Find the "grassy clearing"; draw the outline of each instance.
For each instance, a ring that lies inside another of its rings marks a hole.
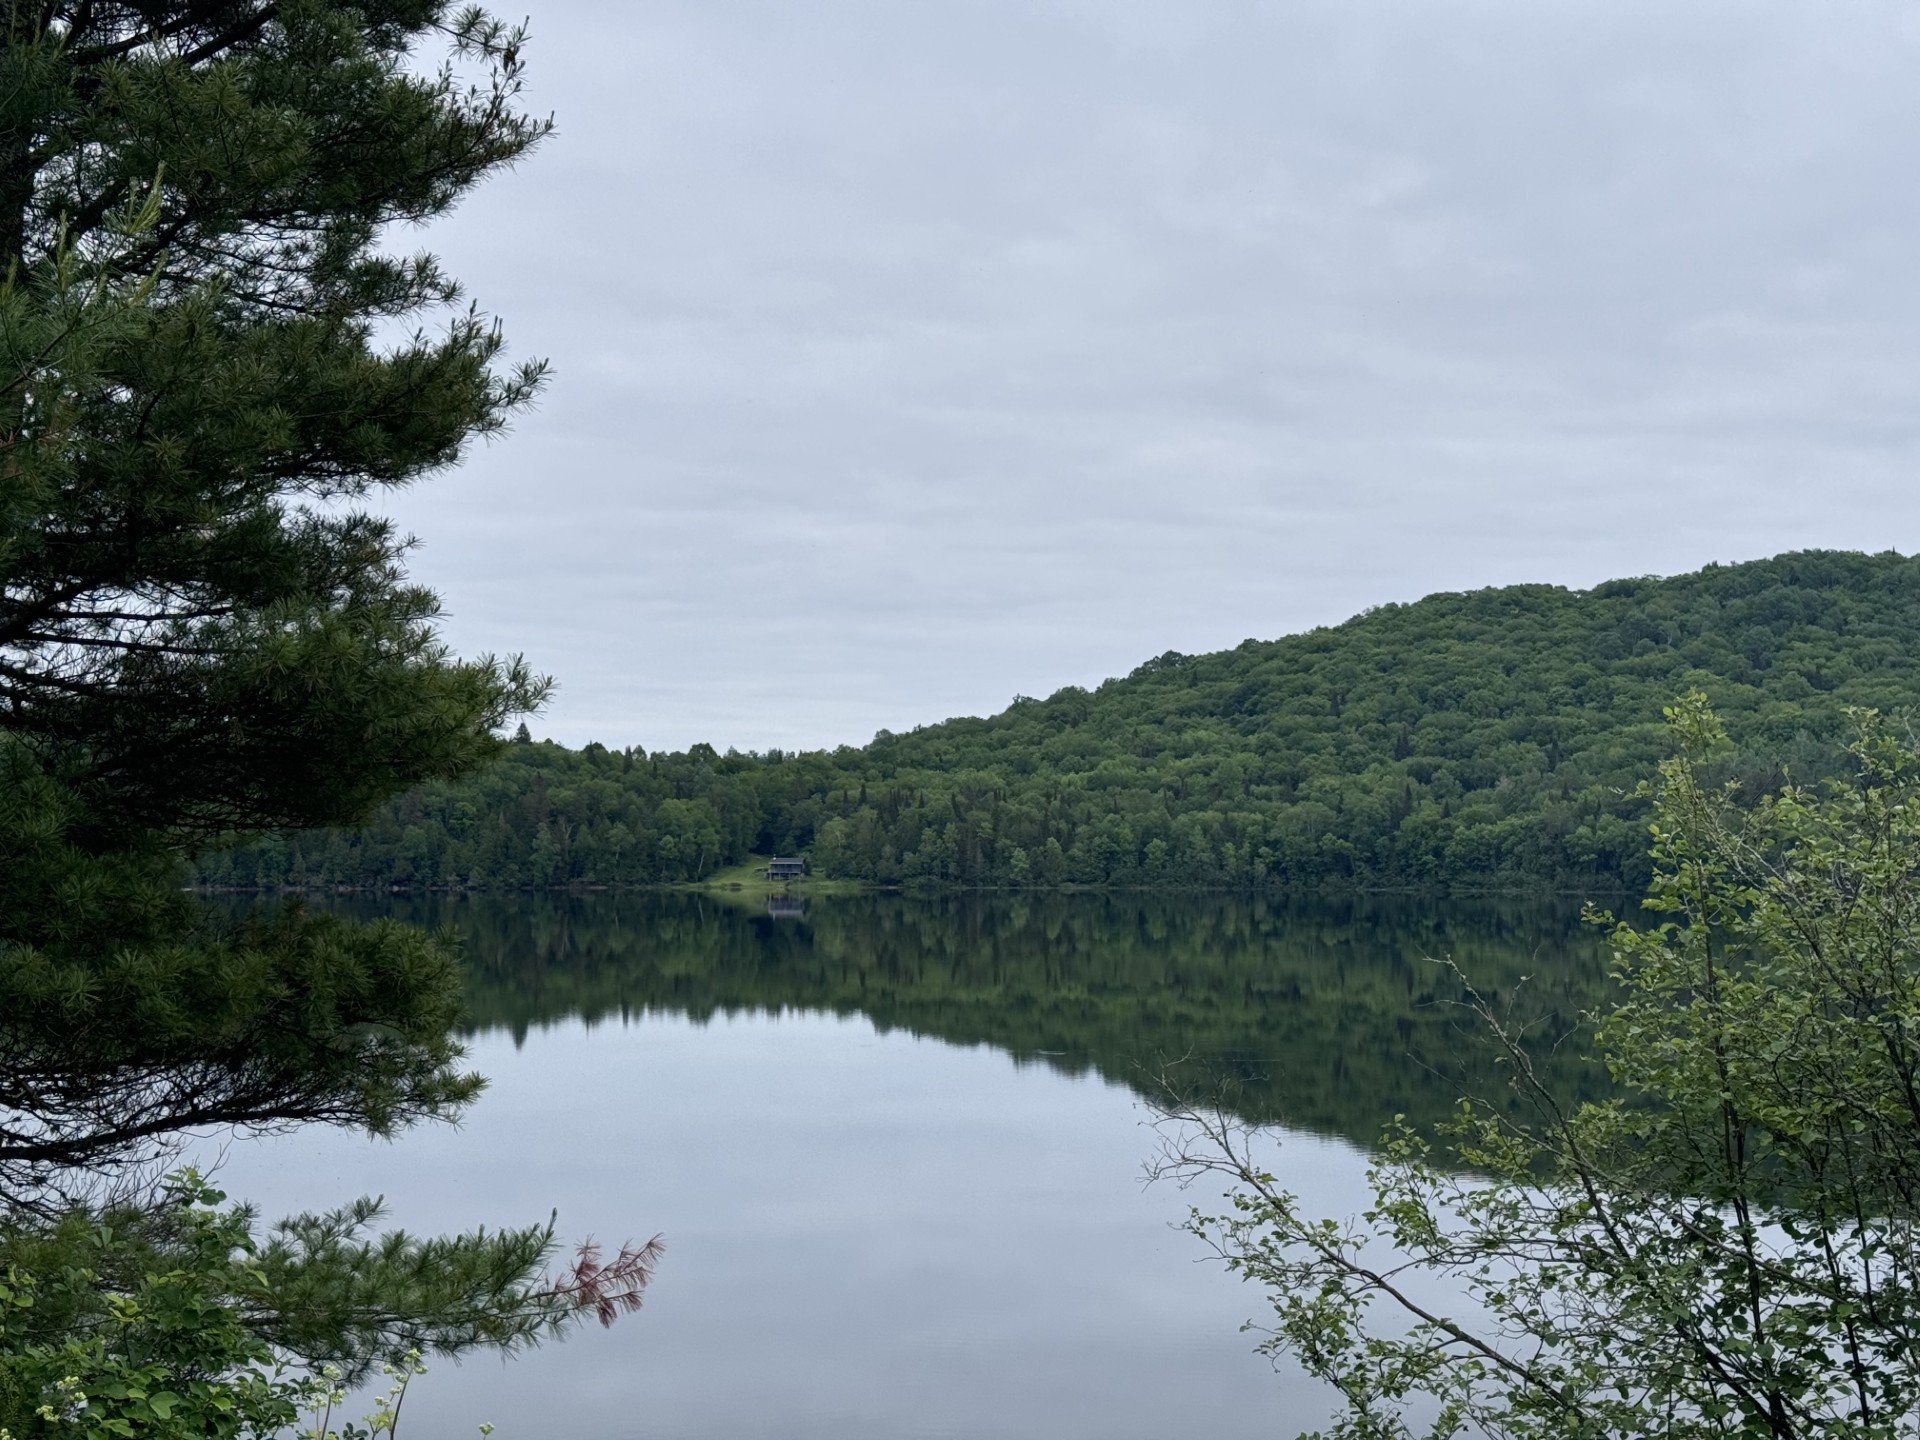
[[[723,869],[700,881],[688,882],[681,888],[759,896],[782,893],[810,896],[842,895],[866,893],[870,888],[858,880],[828,879],[810,875],[795,881],[768,881],[763,871],[771,856],[755,855],[738,865]]]

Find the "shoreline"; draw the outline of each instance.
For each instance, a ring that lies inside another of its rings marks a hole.
[[[729,896],[791,895],[801,898],[840,898],[858,896],[893,896],[928,899],[968,896],[1017,897],[1127,895],[1241,897],[1250,899],[1316,896],[1349,897],[1555,899],[1588,898],[1608,901],[1638,897],[1645,892],[1625,884],[1602,886],[1512,885],[1463,886],[1349,885],[1269,885],[1260,887],[1105,885],[919,887],[822,877],[795,883],[761,881],[583,882],[544,886],[415,885],[402,883],[253,886],[188,885],[182,888],[196,895],[272,896],[385,895],[505,896],[621,894],[675,894]]]

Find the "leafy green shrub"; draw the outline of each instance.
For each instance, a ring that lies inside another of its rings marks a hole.
[[[1596,1040],[1617,1081],[1618,1097],[1565,1109],[1534,1077],[1523,1046],[1506,1046],[1534,1121],[1469,1103],[1436,1141],[1396,1124],[1374,1171],[1371,1208],[1346,1220],[1306,1214],[1244,1127],[1210,1109],[1180,1106],[1168,1165],[1181,1174],[1224,1173],[1234,1184],[1232,1212],[1190,1222],[1237,1273],[1266,1287],[1274,1310],[1268,1347],[1292,1355],[1345,1401],[1331,1435],[1374,1440],[1467,1435],[1553,1440],[1734,1435],[1889,1440],[1910,1435],[1920,1406],[1920,820],[1920,755],[1897,729],[1861,712],[1847,777],[1817,789],[1791,785],[1748,807],[1714,777],[1726,737],[1697,694],[1668,712],[1680,749],[1648,792],[1655,811],[1648,926],[1608,925],[1624,996],[1598,1023]]]

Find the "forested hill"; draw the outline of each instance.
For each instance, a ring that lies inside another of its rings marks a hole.
[[[985,719],[958,719],[831,752],[720,756],[704,745],[676,755],[524,743],[481,779],[422,790],[382,812],[365,832],[298,834],[204,860],[200,879],[217,885],[394,884],[496,887],[697,879],[752,852],[807,852],[817,872],[884,883],[951,887],[1073,884],[1236,887],[1289,885],[1634,887],[1644,878],[1645,826],[1628,793],[1666,751],[1660,708],[1689,687],[1707,691],[1737,745],[1728,773],[1757,786],[1827,771],[1846,705],[1901,709],[1920,701],[1920,559],[1811,551],[1672,578],[1617,580],[1584,592],[1529,584],[1378,607],[1341,625],[1201,656],[1164,655],[1090,692],[1073,686]]]

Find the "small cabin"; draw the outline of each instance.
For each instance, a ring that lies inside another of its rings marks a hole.
[[[806,875],[806,863],[803,857],[773,857],[767,865],[763,874],[769,880],[790,880]]]

